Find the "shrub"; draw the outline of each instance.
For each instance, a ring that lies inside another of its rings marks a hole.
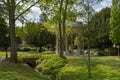
[[[105,55],[104,52],[105,54],[104,50],[98,50],[98,55],[100,56],[104,56]]]
[[[104,51],[106,55],[111,55],[112,56],[117,55],[117,49],[115,48],[105,48]]]
[[[16,50],[23,52],[34,51],[36,51],[36,48],[28,47],[20,47]]]
[[[43,55],[42,58],[41,58],[36,61],[38,65],[37,64],[36,69],[40,71],[45,74],[52,75],[52,77],[55,77],[56,75],[63,66],[67,63],[67,59],[66,58],[62,58],[55,54],[53,55],[54,54],[51,54],[47,55]]]

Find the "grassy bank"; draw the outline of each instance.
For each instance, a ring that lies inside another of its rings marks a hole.
[[[43,76],[43,75],[37,72],[33,69],[26,65],[20,64],[0,64],[0,80],[50,80],[47,76]]]

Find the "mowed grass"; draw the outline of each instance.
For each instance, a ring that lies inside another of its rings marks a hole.
[[[38,52],[34,52],[30,51],[32,52],[17,52],[18,54],[18,56],[25,56],[34,55],[32,54],[38,55],[43,54],[41,55],[46,54],[50,53],[48,52],[50,51]],[[0,52],[0,56],[6,56],[6,52],[4,51],[5,52],[1,51]],[[8,56],[10,56],[10,52],[8,50],[7,54],[8,52]]]
[[[6,56],[6,52],[0,52],[0,56]],[[8,57],[10,54],[10,52],[8,52]]]
[[[109,57],[105,56],[106,57],[91,57],[91,79],[89,80],[120,80],[120,58],[116,57],[111,57],[113,56]],[[59,79],[64,80],[88,80],[87,69],[87,57],[79,56],[80,57],[71,56],[73,57],[68,57],[68,64],[64,67],[62,69],[59,73],[58,76]]]
[[[46,76],[44,76],[38,72],[37,72],[33,69],[26,65],[22,64],[0,64],[0,80],[51,80]]]
[[[23,55],[35,54],[33,53],[40,54],[36,52],[17,52],[19,57],[19,55],[22,56],[22,55],[25,56]],[[6,56],[6,52],[5,51],[3,52],[4,51],[0,52],[0,56]],[[7,54],[8,52],[8,56],[10,56],[10,52],[8,50]]]
[[[120,58],[119,58],[116,56],[97,56],[95,57],[91,57],[91,79],[89,79],[90,80],[120,80]],[[88,80],[88,77],[87,64],[88,64],[87,61],[88,61],[86,56],[70,56],[72,57],[67,57],[68,61],[68,62],[60,71],[57,75],[57,80]],[[46,79],[41,78],[41,75],[35,72],[33,72],[32,73],[33,69],[32,70],[27,67],[25,67],[22,65],[14,65],[14,68],[13,65],[7,65],[9,66],[3,65],[0,64],[0,80],[50,80],[45,78]],[[43,54],[39,53],[35,54],[31,53],[28,53],[18,52],[18,55],[21,56],[29,56],[33,55],[31,56],[40,56]],[[13,79],[9,79],[9,77],[11,78]],[[15,78],[14,76],[15,74]]]

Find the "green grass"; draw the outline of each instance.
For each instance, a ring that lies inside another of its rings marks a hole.
[[[33,69],[27,66],[28,65],[20,64],[0,64],[0,80],[50,80],[47,76],[43,76],[43,75],[37,72]]]
[[[18,54],[18,56],[24,56],[35,55],[33,54],[38,55],[43,54],[41,55],[45,54],[45,55],[49,53],[49,51],[39,52],[30,51],[28,52],[17,52]],[[5,56],[6,54],[6,52],[4,51],[0,51],[0,56]],[[8,50],[8,56],[10,56],[10,52]]]
[[[54,78],[61,68],[66,65],[67,61],[67,59],[66,58],[62,58],[55,54],[54,55],[52,54],[50,55],[44,55],[40,58],[42,59],[39,59],[36,61],[37,63],[36,69],[39,71],[44,72],[42,73],[47,74],[51,76],[51,78]]]
[[[104,56],[106,57],[92,57],[91,60],[91,79],[89,80],[120,80],[120,58],[116,57],[110,57]],[[87,75],[87,57],[68,57],[68,64],[64,67],[62,69],[57,76],[58,79],[65,80],[88,80]]]
[[[0,50],[0,56],[5,56],[6,54],[6,52],[1,52]],[[10,55],[8,51],[8,57]]]
[[[97,57],[91,57],[91,79],[89,80],[120,80],[120,58],[112,56],[102,56],[104,57],[100,56],[99,57],[95,56]],[[68,63],[59,71],[61,72],[58,72],[57,77],[58,80],[88,80],[87,69],[87,57],[83,56],[70,56],[72,57],[67,57],[68,61],[67,59]],[[49,80],[47,79],[43,79],[41,78],[37,79],[36,75],[35,75],[36,73],[37,74],[39,78],[40,77],[40,73],[39,75],[35,72],[35,74],[33,72],[32,74],[31,69],[29,69],[25,68],[27,70],[24,70],[24,67],[23,65],[16,65],[15,70],[14,69],[15,68],[9,65],[8,66],[2,65],[0,65],[0,80],[38,80],[42,79],[40,80]],[[22,57],[26,56],[30,57],[30,56],[34,57],[33,56],[37,57],[35,56],[40,56],[43,54],[37,53],[39,54],[34,54],[31,52],[26,52],[28,53],[24,52],[25,53],[21,52],[18,52],[19,57],[20,56],[24,56]],[[10,77],[12,76],[13,78],[19,78],[20,76],[20,79],[8,79],[5,77]],[[35,77],[33,79],[31,77]],[[12,70],[13,68],[13,71],[10,70]],[[21,70],[22,68],[23,70]],[[15,74],[15,77],[14,76]],[[30,76],[30,79],[29,77]],[[4,79],[5,78],[7,79]]]

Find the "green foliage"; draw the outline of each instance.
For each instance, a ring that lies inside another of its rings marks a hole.
[[[106,48],[104,49],[105,55],[109,55],[113,56],[118,55],[117,53],[117,49],[115,48]]]
[[[111,46],[111,41],[109,39],[109,35],[110,27],[109,23],[110,17],[110,8],[106,7],[107,8],[103,8],[100,12],[95,14],[92,18],[90,22],[90,26],[91,26],[90,30],[90,34],[86,34],[89,35],[90,35],[90,36],[92,39],[93,45],[91,46],[95,47],[102,48]]]
[[[34,46],[39,47],[39,51],[42,51],[42,47],[48,45],[55,45],[55,35],[51,33],[43,26],[41,25],[43,24],[33,23],[35,22],[30,22],[26,24],[25,29],[26,32],[25,39],[27,43]]]
[[[38,66],[37,64],[36,69],[37,69],[41,72],[45,74],[51,75],[55,76],[59,71],[67,62],[66,58],[62,58],[57,55],[43,55],[42,58],[38,59],[37,62]]]
[[[98,52],[99,57],[100,56],[104,56],[105,54],[104,50],[99,49]]]
[[[41,74],[37,72],[33,69],[26,65],[20,64],[0,64],[0,80],[50,80],[48,77]]]
[[[78,42],[75,44],[79,44],[78,43],[82,45],[83,45],[83,42],[85,47],[86,47],[90,41],[90,44],[91,48],[101,48],[110,47],[112,44],[109,38],[110,24],[109,26],[110,15],[110,11],[111,9],[107,7],[101,10],[101,11],[94,14],[91,18],[90,23],[89,21],[89,26],[83,24],[79,24],[82,25],[78,28],[76,28],[77,37],[76,35]],[[88,37],[89,35],[89,39]]]
[[[15,27],[16,39],[16,41],[18,45],[23,43],[25,36],[25,29],[21,27]]]
[[[98,49],[97,52],[99,56],[116,56],[117,54],[117,49],[115,48],[106,48],[102,49]]]
[[[2,18],[0,18],[0,47],[3,48],[8,48],[10,45],[10,41],[8,32],[8,28],[4,19]]]
[[[34,47],[18,47],[17,50],[18,51],[25,52],[32,51],[36,51],[38,50]]]
[[[111,39],[113,43],[118,44],[120,43],[120,35],[119,37],[120,33],[120,18],[119,20],[120,16],[120,2],[119,4],[120,1],[118,0],[112,0],[111,14],[110,23],[111,28],[110,35],[110,39]]]
[[[17,38],[18,36],[21,37],[21,38],[25,36],[25,29],[21,27],[16,27],[15,29],[16,35]]]

